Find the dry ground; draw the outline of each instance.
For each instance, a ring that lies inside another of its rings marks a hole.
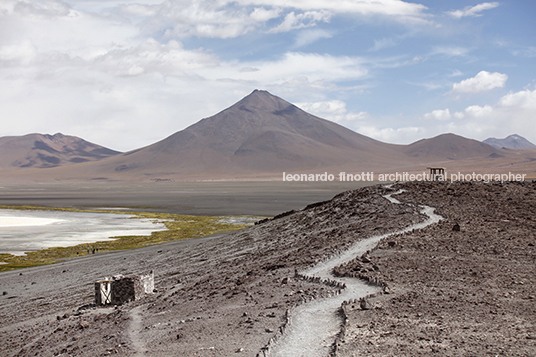
[[[339,356],[536,356],[536,350],[536,218],[536,186],[532,183],[518,184],[432,183],[398,185],[409,191],[398,196],[399,200],[437,207],[437,212],[447,219],[437,224],[419,231],[385,239],[371,255],[370,262],[378,267],[379,271],[364,273],[376,276],[387,283],[393,292],[376,300],[377,309],[364,311],[355,309],[349,312],[350,321],[345,340],[341,345]],[[358,272],[361,265],[357,260],[345,267],[346,273]],[[457,224],[461,227],[459,231],[453,227]]]
[[[332,201],[272,220],[243,231],[217,238],[195,239],[142,249],[81,258],[56,265],[0,274],[1,287],[7,294],[0,297],[0,314],[3,322],[0,331],[2,356],[46,356],[61,355],[94,356],[110,354],[160,356],[229,356],[240,350],[246,355],[255,355],[269,340],[282,324],[287,309],[304,300],[333,293],[333,288],[320,284],[314,284],[293,279],[295,269],[300,270],[337,252],[364,237],[406,226],[423,218],[410,207],[391,204],[381,196],[383,187],[375,186],[339,195]],[[105,276],[145,272],[154,268],[157,293],[144,299],[113,309],[78,309],[93,302],[93,281]]]
[[[379,185],[337,195],[334,199],[227,236],[191,240],[134,250],[81,258],[51,266],[0,274],[0,288],[5,294],[0,297],[0,355],[5,356],[98,356],[115,354],[125,356],[255,356],[282,325],[287,308],[310,298],[324,296],[332,292],[330,287],[293,279],[294,273],[330,256],[362,238],[399,229],[423,219],[412,206],[391,204],[381,196],[387,190]],[[399,200],[434,206],[447,219],[436,225],[414,233],[389,238],[370,256],[376,269],[349,265],[341,273],[375,274],[388,283],[392,294],[384,295],[373,302],[377,308],[365,311],[349,306],[347,332],[339,349],[339,356],[487,355],[536,355],[535,306],[534,302],[535,271],[534,202],[536,191],[534,184],[413,184],[402,185],[409,191],[399,196]],[[93,300],[93,281],[104,276],[145,272],[154,268],[157,293],[138,301],[114,308],[86,308]],[[451,230],[455,223],[460,225],[461,231]]]

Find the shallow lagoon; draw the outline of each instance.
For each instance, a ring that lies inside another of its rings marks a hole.
[[[44,248],[73,246],[79,244],[100,241],[112,240],[112,237],[137,235],[141,236],[149,235],[153,232],[167,229],[163,223],[144,218],[136,218],[132,215],[103,213],[52,211],[40,211],[0,210],[0,253],[8,253],[16,255],[22,255],[26,252],[39,250]]]

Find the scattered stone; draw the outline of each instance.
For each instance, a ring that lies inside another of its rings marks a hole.
[[[360,308],[363,310],[370,310],[372,308],[370,304],[366,299],[362,298],[359,302],[360,304]]]

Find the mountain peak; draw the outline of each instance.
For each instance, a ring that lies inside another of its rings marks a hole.
[[[338,165],[349,163],[376,162],[380,156],[391,162],[398,162],[395,158],[401,155],[386,144],[380,143],[330,121],[319,118],[302,110],[296,106],[264,90],[255,90],[236,103],[213,116],[206,118],[148,147],[116,158],[117,165],[112,169],[124,173],[144,170],[154,172],[164,167],[169,171],[192,174],[210,174],[219,173],[227,175],[242,172],[272,172]]]
[[[256,89],[251,93],[235,104],[228,109],[238,108],[242,110],[251,111],[276,111],[281,110],[294,105],[264,90],[260,90]]]
[[[483,141],[485,143],[497,148],[519,149],[534,148],[536,147],[535,145],[523,137],[517,134],[512,134],[503,139],[489,138]]]

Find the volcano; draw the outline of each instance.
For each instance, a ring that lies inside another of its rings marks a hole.
[[[368,169],[388,165],[397,165],[407,159],[397,145],[387,144],[357,133],[333,122],[312,115],[284,100],[265,91],[255,90],[249,95],[230,107],[211,117],[202,120],[152,145],[104,160],[95,166],[101,175],[113,174],[122,177],[141,176],[157,177],[166,176],[223,178],[274,174],[284,171],[311,171],[345,167],[354,171],[364,167]]]

